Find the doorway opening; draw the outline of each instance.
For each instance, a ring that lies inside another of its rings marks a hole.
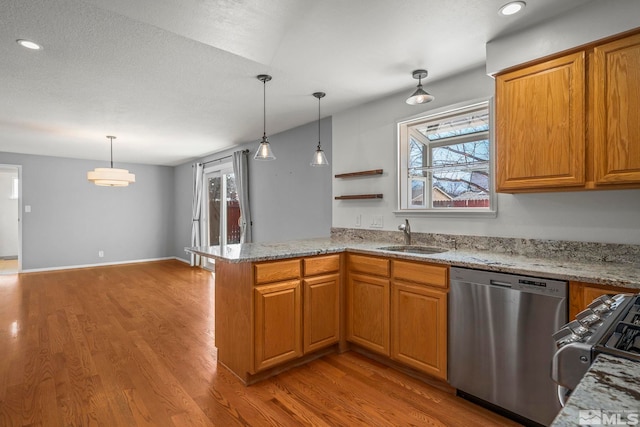
[[[0,274],[15,274],[21,272],[21,208],[21,165],[16,165],[0,164]]]

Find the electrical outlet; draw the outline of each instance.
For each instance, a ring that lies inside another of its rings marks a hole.
[[[355,218],[355,227],[360,227],[362,226],[361,221],[361,214],[357,214]]]
[[[103,250],[99,250],[98,252],[98,256],[100,257],[104,257],[104,252]]]

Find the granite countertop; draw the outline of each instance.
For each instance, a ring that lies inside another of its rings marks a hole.
[[[431,254],[419,254],[395,252],[379,249],[385,246],[392,246],[393,242],[363,241],[352,242],[339,239],[318,238],[271,243],[256,243],[190,248],[184,248],[188,252],[233,263],[244,262],[254,262],[343,252],[343,251],[425,261],[435,263],[509,273],[537,276],[554,279],[578,281],[636,289],[640,289],[640,261],[635,263],[596,261],[580,261],[556,256],[540,257],[496,253],[486,250],[463,249],[463,250],[450,249],[443,253]]]
[[[628,425],[637,425],[640,420],[640,363],[610,355],[601,354],[596,359],[570,397],[566,405],[552,423],[552,427],[560,427],[582,425]],[[614,416],[618,424],[607,423]],[[620,420],[616,418],[619,414]]]

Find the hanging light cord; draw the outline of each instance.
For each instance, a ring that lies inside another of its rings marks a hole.
[[[263,79],[263,130],[263,141],[267,140],[266,139],[266,79]]]
[[[110,164],[112,169],[113,169],[113,139],[117,137],[113,136],[108,136],[106,137],[110,139],[110,148],[111,154],[110,158],[111,160]]]
[[[320,150],[321,148],[320,127],[320,119],[321,115],[320,110],[320,101],[321,97],[318,97],[318,145],[317,149]]]
[[[321,109],[320,100],[325,96],[325,92],[316,92],[312,95],[318,99],[318,142],[317,151],[321,151],[320,125],[321,115]]]

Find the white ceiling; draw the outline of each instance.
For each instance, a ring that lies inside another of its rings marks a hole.
[[[499,36],[524,28],[592,0],[529,0],[523,13],[508,18],[496,13],[505,0],[77,0],[1,0],[0,5],[0,151],[36,154],[109,161],[108,135],[114,135],[114,163],[123,162],[175,165],[234,145],[261,139],[262,131],[262,83],[254,77],[260,73],[272,74],[273,80],[267,84],[267,131],[270,135],[317,119],[317,100],[310,95],[317,90],[328,93],[322,101],[323,118],[355,105],[402,91],[409,95],[416,87],[410,71],[426,67],[430,74],[424,83],[427,90],[429,83],[485,63],[485,43]],[[41,51],[28,51],[15,43],[18,38],[34,40],[44,46]]]

